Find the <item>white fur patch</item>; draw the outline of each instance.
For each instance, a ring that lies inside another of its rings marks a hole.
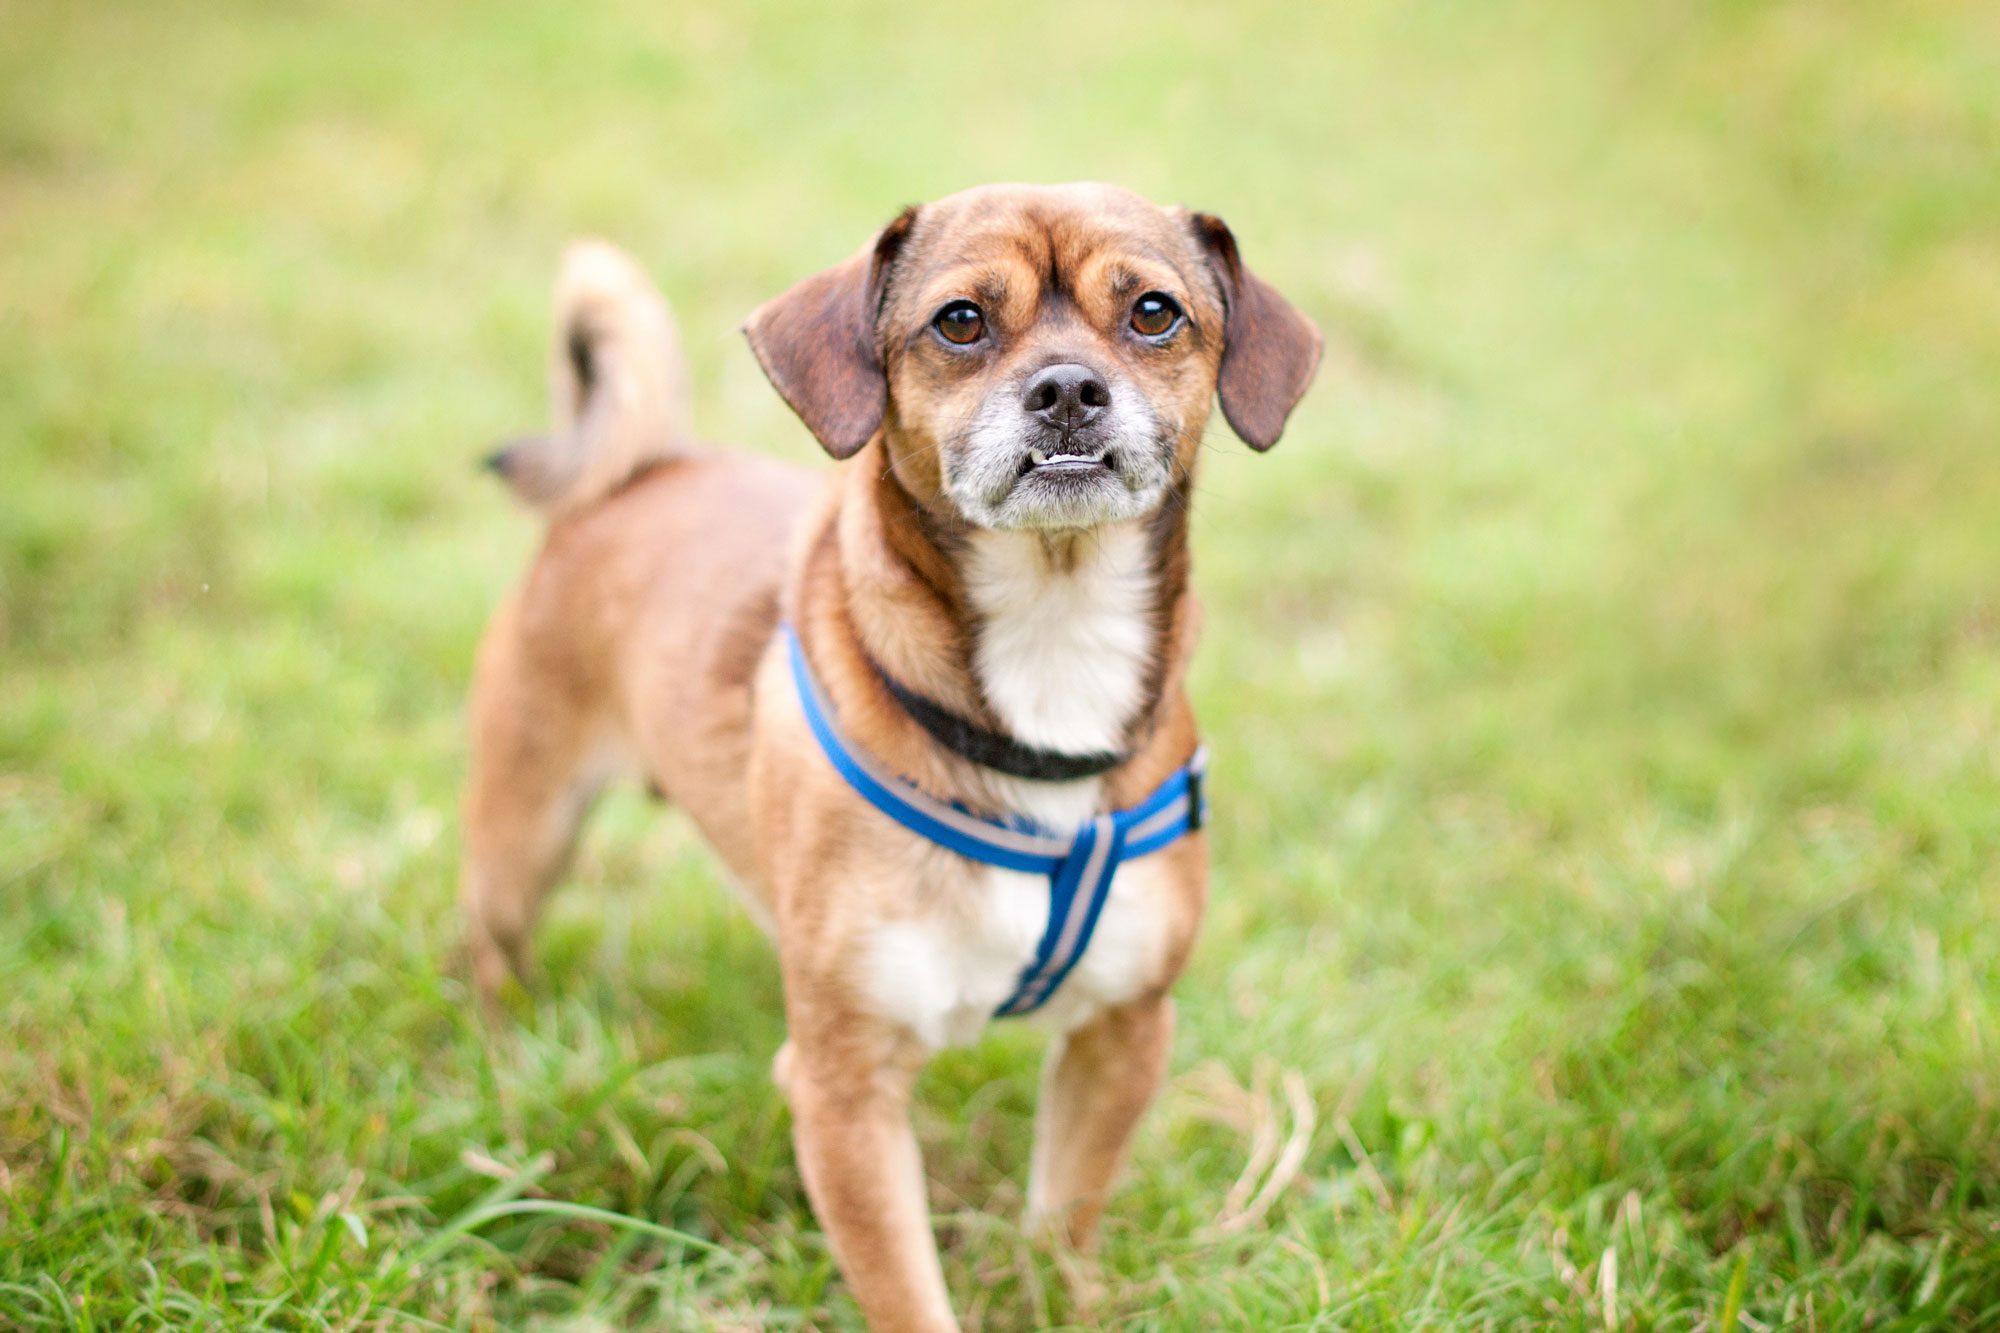
[[[1047,877],[984,867],[957,883],[951,904],[918,918],[885,924],[877,930],[866,958],[866,983],[878,1013],[905,1026],[932,1050],[975,1042],[999,1006],[1012,994],[1046,925],[1050,888]],[[1121,865],[1088,949],[1060,988],[1030,1020],[1067,1032],[1108,1006],[1133,999],[1157,972],[1164,948],[1159,906],[1164,890],[1149,857]]]
[[[1119,524],[1092,536],[1069,569],[1052,568],[1033,534],[992,531],[978,533],[966,571],[968,595],[982,622],[975,670],[987,698],[1010,733],[1027,744],[1073,753],[1120,749],[1142,696],[1152,648],[1154,584],[1143,530]],[[866,961],[868,988],[882,1015],[902,1023],[933,1049],[974,1041],[1000,1005],[1012,994],[1047,924],[1051,886],[1045,876],[978,866],[940,883],[935,908],[921,917],[886,924],[877,931]],[[1107,1006],[1133,999],[1157,973],[1164,948],[1161,912],[1165,890],[1149,857],[1121,864],[1088,949],[1064,983],[1033,1018],[1064,1032]],[[1055,830],[1072,831],[1103,810],[1101,780],[1049,784],[994,776],[989,785],[997,803]]]
[[[1081,547],[1070,569],[1051,568],[1035,535],[987,530],[975,536],[966,572],[967,595],[982,621],[975,667],[985,694],[1009,732],[1026,744],[1075,754],[1121,749],[1125,730],[1140,703],[1154,636],[1152,613],[1155,585],[1143,528],[1122,523],[1079,538]]]

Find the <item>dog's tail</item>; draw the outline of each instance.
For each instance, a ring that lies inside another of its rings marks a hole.
[[[550,365],[555,424],[549,433],[512,441],[492,454],[486,462],[522,500],[554,517],[573,512],[610,494],[645,467],[684,451],[692,437],[688,415],[689,383],[676,329],[664,300],[637,264],[619,249],[601,240],[573,241],[562,257],[555,293],[555,326]]]

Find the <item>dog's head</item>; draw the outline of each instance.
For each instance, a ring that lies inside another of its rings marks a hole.
[[[904,211],[851,260],[800,283],[751,314],[744,331],[772,383],[834,457],[848,458],[880,432],[899,480],[925,504],[947,504],[973,524],[996,528],[1077,529],[1148,514],[1188,472],[1215,397],[1236,433],[1260,451],[1274,444],[1317,367],[1321,340],[1316,328],[1243,264],[1228,226],[1214,216],[1162,207],[1109,185],[987,186]]]

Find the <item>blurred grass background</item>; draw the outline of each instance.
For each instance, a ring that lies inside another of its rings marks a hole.
[[[855,1327],[802,1195],[766,1062],[781,1037],[774,966],[678,816],[613,799],[543,937],[546,977],[514,1043],[485,1050],[456,970],[452,893],[462,694],[476,632],[538,535],[471,466],[488,442],[542,419],[546,289],[563,239],[596,231],[640,255],[681,313],[709,435],[805,459],[813,451],[732,332],[754,303],[846,253],[899,206],[983,180],[1101,178],[1224,214],[1252,262],[1328,328],[1329,363],[1279,450],[1254,458],[1216,425],[1198,497],[1197,572],[1210,612],[1196,689],[1219,760],[1216,905],[1183,996],[1176,1070],[1112,1211],[1099,1281],[1016,1235],[1037,1044],[1010,1029],[928,1075],[922,1124],[950,1282],[970,1327],[1980,1328],[2000,1323],[2000,390],[2000,10],[1974,4],[1404,5],[725,7],[0,0],[0,1314],[14,1327]],[[543,1206],[610,1209],[721,1247]]]

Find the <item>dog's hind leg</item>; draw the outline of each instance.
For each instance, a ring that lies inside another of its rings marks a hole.
[[[496,618],[482,647],[471,700],[471,767],[462,807],[464,848],[459,897],[473,976],[482,1004],[491,1015],[508,975],[527,976],[529,939],[545,897],[566,867],[584,816],[616,766],[615,738],[603,723],[557,683],[538,678],[516,629],[516,607],[509,603]]]

